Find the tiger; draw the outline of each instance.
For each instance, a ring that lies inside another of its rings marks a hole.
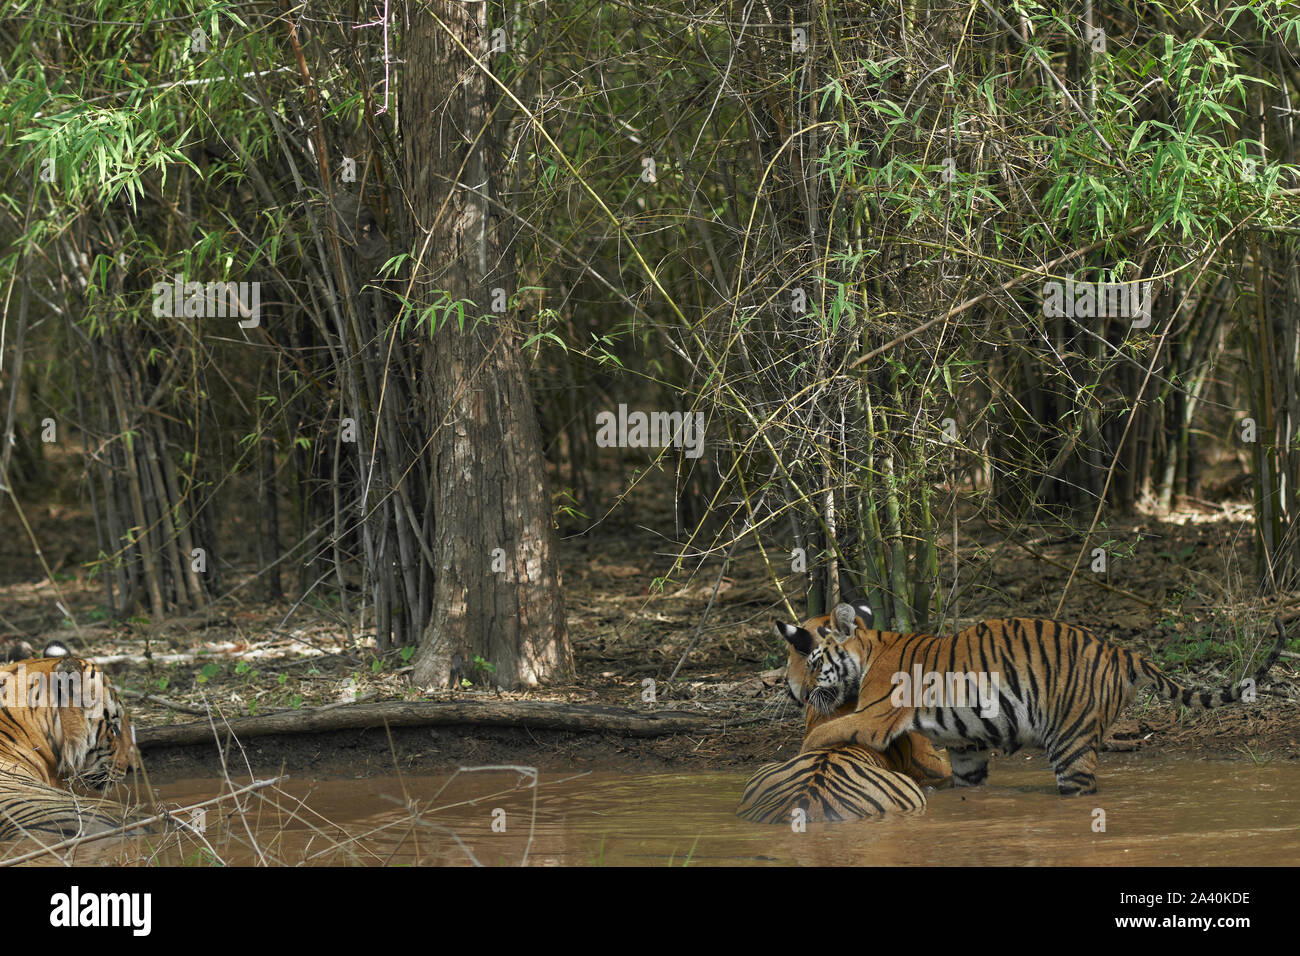
[[[920,810],[926,808],[926,798],[920,786],[911,777],[891,770],[882,754],[863,746],[839,746],[804,751],[783,762],[765,765],[747,782],[736,814],[758,824],[790,822],[795,809],[804,811],[806,822],[833,822],[859,819],[892,811]]]
[[[952,785],[952,773],[948,760],[923,734],[910,732],[899,737],[883,749],[884,766],[910,777],[919,784],[936,788]],[[873,613],[869,605],[842,603],[830,614],[812,618],[802,627],[824,638],[834,634],[836,640],[844,640],[852,636],[858,628],[867,629]],[[806,658],[790,646],[788,650],[786,692],[802,708],[803,702],[800,691],[814,680]],[[856,694],[845,699],[833,714],[825,714],[814,707],[805,708],[805,741],[814,728],[832,719],[852,713],[856,702]]]
[[[892,742],[883,753],[861,746],[831,747],[800,753],[782,762],[763,765],[746,784],[737,815],[757,823],[789,823],[795,809],[803,810],[807,822],[831,822],[859,819],[893,811],[923,810],[927,804],[921,785],[938,787],[951,784],[951,772],[946,759],[923,735],[908,732]],[[834,614],[812,618],[803,625],[809,632],[851,634],[855,625],[853,606],[841,604]],[[799,686],[811,681],[804,656],[789,653],[787,692],[792,682]],[[806,708],[805,735],[815,727],[831,719],[813,708]],[[843,706],[837,714],[852,713],[852,702]],[[870,608],[860,605],[856,610],[870,618]]]
[[[136,819],[128,809],[110,800],[87,798],[73,794],[66,790],[39,783],[26,775],[0,772],[0,841],[39,834],[61,837],[87,836],[124,828]],[[132,832],[151,832],[150,828],[142,826]]]
[[[139,766],[135,735],[128,713],[102,671],[93,664],[70,654],[62,645],[50,645],[46,656],[0,666],[0,772],[56,787],[77,784],[100,790],[123,778],[130,769]]]
[[[838,641],[833,635],[815,635],[805,628],[774,620],[774,629],[806,662],[808,673],[817,675],[813,686],[789,680],[790,693],[829,717],[857,694],[853,713],[816,725],[803,741],[804,752],[843,744],[863,744],[879,750],[911,731],[947,748],[956,786],[978,786],[987,780],[990,748],[1009,754],[1027,745],[1046,750],[1061,795],[1095,794],[1098,754],[1103,734],[1141,684],[1152,683],[1159,694],[1192,708],[1215,708],[1241,699],[1246,688],[1262,680],[1280,655],[1287,638],[1280,619],[1273,620],[1279,637],[1264,663],[1249,680],[1212,691],[1182,688],[1139,654],[1103,642],[1086,627],[1045,619],[1018,618],[984,621],[950,637],[872,630],[859,626],[852,637]],[[945,686],[936,688],[929,677],[924,695],[910,684],[923,675],[944,674]],[[981,700],[969,702],[966,688],[979,684]]]

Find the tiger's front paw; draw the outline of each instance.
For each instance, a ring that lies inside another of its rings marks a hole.
[[[828,726],[823,725],[812,730],[804,739],[800,752],[802,753],[813,750],[833,747],[844,741],[842,735],[832,732]]]

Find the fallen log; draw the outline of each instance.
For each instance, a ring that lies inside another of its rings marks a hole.
[[[578,705],[539,701],[413,702],[392,701],[386,702],[331,705],[216,721],[219,735],[223,738],[230,734],[240,738],[280,734],[294,734],[370,728],[462,725],[485,727],[510,727],[585,732],[603,732],[635,737],[650,737],[684,733],[702,733],[720,728],[720,721],[712,715],[680,711],[643,712],[598,705]],[[142,749],[216,742],[212,726],[206,720],[137,730],[137,745]]]

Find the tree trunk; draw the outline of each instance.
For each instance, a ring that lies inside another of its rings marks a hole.
[[[411,6],[402,121],[414,250],[425,249],[413,289],[414,300],[427,309],[444,299],[464,305],[463,323],[454,309],[438,310],[411,335],[423,340],[421,401],[432,438],[429,448],[436,514],[431,547],[434,563],[433,611],[413,661],[415,683],[443,689],[465,680],[514,687],[570,677],[574,665],[566,634],[548,478],[514,315],[500,304],[515,292],[514,250],[509,241],[509,220],[492,216],[491,203],[503,178],[492,112],[499,90],[465,51],[486,64],[487,5],[436,0]],[[430,336],[429,322],[440,325]]]

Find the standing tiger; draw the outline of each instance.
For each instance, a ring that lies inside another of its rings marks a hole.
[[[891,742],[883,753],[862,746],[828,747],[804,751],[782,762],[764,765],[747,783],[736,814],[758,823],[790,823],[792,811],[802,809],[808,822],[854,820],[887,812],[923,809],[927,803],[920,785],[941,786],[951,783],[951,771],[944,756],[920,733],[908,733]],[[862,613],[870,621],[870,607],[839,605],[834,614],[812,618],[802,626],[811,632],[849,637],[857,626],[867,626],[855,616]],[[787,687],[810,685],[812,678],[803,655],[789,654]],[[830,718],[813,708],[806,708],[805,735]],[[852,713],[851,701],[841,707],[837,714]]]
[[[908,732],[919,732],[933,742],[947,747],[956,786],[976,786],[986,781],[990,748],[1010,754],[1026,745],[1045,749],[1061,794],[1095,793],[1098,752],[1104,732],[1142,684],[1151,683],[1161,695],[1193,708],[1212,708],[1242,699],[1244,689],[1263,679],[1287,641],[1280,619],[1274,619],[1278,639],[1264,663],[1249,680],[1214,691],[1180,687],[1139,654],[1104,643],[1086,628],[1050,620],[1017,618],[982,622],[950,637],[871,630],[860,624],[852,637],[844,639],[777,621],[774,628],[806,662],[807,673],[816,676],[813,684],[791,677],[790,693],[829,717],[856,696],[854,712],[819,725],[804,738],[804,751],[844,744],[862,744],[880,750]],[[927,678],[925,695],[911,685],[913,675],[940,675],[940,688]],[[979,683],[979,700],[971,701],[965,689]]]

